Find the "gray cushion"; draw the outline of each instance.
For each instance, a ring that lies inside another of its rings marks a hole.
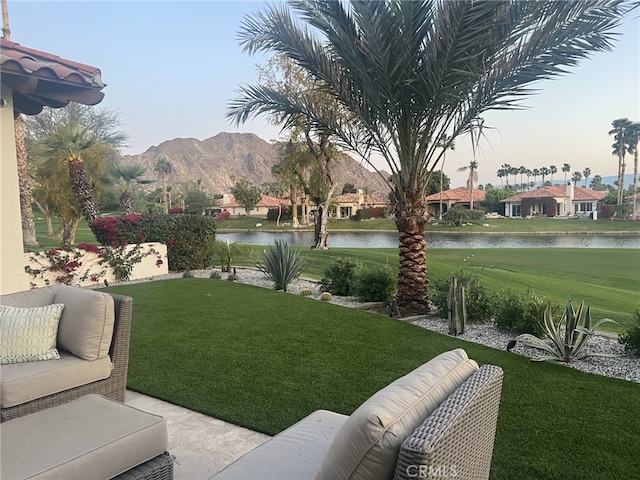
[[[278,480],[311,480],[317,471],[336,433],[348,418],[344,415],[324,410],[319,410],[314,412],[289,428],[251,451],[212,478],[216,480],[232,479],[237,480],[247,479]]]
[[[478,369],[477,363],[469,358],[461,348],[442,354],[397,380],[375,394],[363,404],[352,414],[339,431],[322,463],[316,478],[329,480],[378,479],[392,479],[401,444],[453,391]]]
[[[55,295],[60,286],[59,285],[50,286],[28,290],[0,296],[0,304],[9,306],[26,308],[43,306],[53,304],[55,299]]]
[[[78,287],[62,286],[56,291],[55,302],[64,304],[65,306],[58,329],[58,347],[68,351],[85,360],[94,360],[108,356],[113,333],[115,318],[115,310],[113,298],[108,294]]]
[[[166,451],[167,445],[166,423],[162,418],[96,395],[91,394],[62,405],[37,412],[0,424],[0,439],[2,443],[2,458],[0,477],[8,480],[20,478],[47,479],[109,479]]]
[[[0,403],[3,408],[10,407],[93,382],[107,378],[112,374],[112,364],[108,356],[94,361],[88,361],[80,359],[69,353],[62,351],[58,360],[5,365],[0,366]]]

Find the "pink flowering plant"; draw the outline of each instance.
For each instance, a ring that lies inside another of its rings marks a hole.
[[[70,285],[79,285],[89,281],[93,283],[97,283],[112,271],[117,281],[124,281],[129,279],[134,266],[150,255],[155,255],[157,258],[155,263],[158,268],[163,264],[162,255],[151,245],[146,251],[143,245],[138,244],[129,249],[125,246],[113,247],[102,247],[86,243],[81,243],[75,248],[67,245],[43,251],[30,251],[29,263],[24,270],[35,280],[42,280],[47,286],[51,283],[50,279],[52,275],[55,283]],[[32,289],[36,287],[36,283],[31,282]]]

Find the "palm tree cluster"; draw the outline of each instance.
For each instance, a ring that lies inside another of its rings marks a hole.
[[[271,5],[245,19],[238,37],[247,53],[275,53],[286,56],[315,81],[312,86],[333,100],[330,109],[309,100],[309,96],[296,91],[286,92],[264,85],[244,86],[231,104],[228,117],[241,123],[258,115],[279,115],[285,128],[301,117],[318,138],[328,136],[340,147],[356,152],[370,165],[370,153],[377,152],[384,160],[392,175],[386,179],[395,199],[395,217],[399,238],[399,268],[397,302],[403,313],[423,312],[428,302],[427,294],[425,226],[426,218],[425,187],[440,164],[450,142],[471,131],[474,122],[490,109],[515,109],[531,91],[532,83],[564,73],[594,52],[611,50],[615,29],[635,4],[629,0],[575,1],[411,1],[391,0],[382,2],[360,1],[293,0]]]
[[[618,160],[617,191],[617,205],[621,205],[624,201],[624,179],[626,168],[625,158],[627,153],[634,155],[633,191],[634,205],[633,211],[635,216],[636,209],[638,162],[638,144],[640,141],[640,123],[631,121],[626,118],[622,118],[613,120],[612,125],[613,129],[609,130],[609,135],[613,135],[615,140],[612,146],[613,150],[612,154],[616,156]]]

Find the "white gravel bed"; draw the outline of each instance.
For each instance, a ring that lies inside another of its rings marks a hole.
[[[587,347],[587,352],[598,352],[620,355],[612,358],[600,357],[587,357],[564,365],[587,372],[640,383],[640,358],[626,355],[623,346],[618,343],[616,336],[598,334],[591,338]],[[468,324],[465,332],[457,338],[498,349],[505,350],[508,343],[515,336],[500,330],[491,323],[485,324]],[[272,289],[274,284],[261,272],[256,269],[237,267],[236,272],[236,281]],[[448,335],[448,325],[445,319],[421,316],[408,320],[415,325],[443,334]],[[306,279],[297,279],[289,285],[288,292],[292,294],[299,294],[303,288],[310,288],[313,294],[308,298],[320,299],[319,282]],[[342,297],[333,295],[331,303],[353,308],[357,308],[364,305],[354,297]],[[531,357],[539,355],[543,352],[517,344],[510,353]],[[182,273],[171,274],[120,283],[120,284],[137,283],[145,281],[184,277]],[[199,270],[190,272],[196,278],[207,278],[211,276],[212,270]],[[219,271],[222,279],[227,279],[228,274]]]

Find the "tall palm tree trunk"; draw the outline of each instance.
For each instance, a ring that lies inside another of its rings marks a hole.
[[[125,190],[121,195],[119,199],[120,202],[121,214],[123,216],[131,215],[133,212],[133,202],[130,190]]]
[[[424,314],[428,300],[427,293],[428,281],[426,275],[427,271],[426,264],[426,251],[424,206],[415,201],[408,200],[410,205],[399,203],[396,212],[396,226],[399,233],[399,266],[397,292],[397,303],[403,315],[414,314]]]
[[[85,168],[82,159],[78,156],[70,156],[68,160],[69,176],[72,190],[78,199],[82,214],[86,220],[91,228],[94,223],[101,216],[93,197],[91,188]]]
[[[633,184],[634,188],[633,189],[633,215],[635,219],[637,208],[637,192],[638,170],[638,148],[636,144],[634,151],[634,165]]]
[[[15,119],[14,123],[18,174],[20,198],[21,216],[22,224],[23,242],[28,245],[37,245],[35,225],[32,204],[33,200],[32,198],[29,168],[25,144],[24,119],[20,113]]]

